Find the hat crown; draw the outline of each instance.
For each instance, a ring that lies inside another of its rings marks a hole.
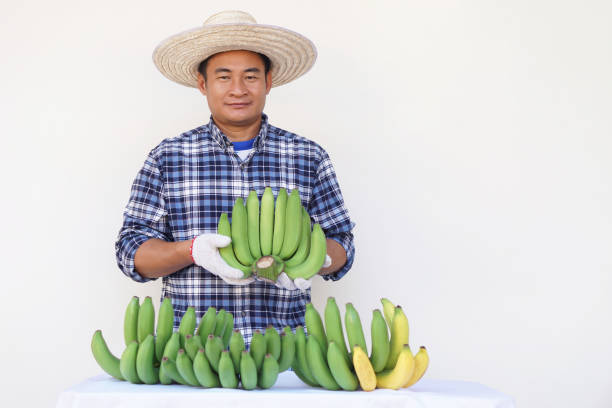
[[[211,16],[204,22],[205,26],[211,25],[224,24],[257,24],[255,19],[248,13],[243,11],[235,10],[231,10],[227,11],[222,11]]]

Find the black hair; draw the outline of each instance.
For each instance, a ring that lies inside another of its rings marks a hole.
[[[213,56],[217,54],[213,54],[201,62],[198,67],[198,71],[203,77],[205,82],[207,81],[206,68],[207,68],[208,60]],[[256,53],[261,57],[263,64],[264,62],[264,72],[266,76],[271,67],[271,62],[269,58],[265,55],[260,53]]]

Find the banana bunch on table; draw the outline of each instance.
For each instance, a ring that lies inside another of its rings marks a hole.
[[[296,352],[293,369],[298,377],[305,383],[311,386],[319,386],[329,390],[340,390],[353,391],[360,388],[365,391],[371,391],[377,388],[397,389],[409,387],[422,378],[429,364],[429,357],[425,347],[421,346],[417,353],[413,354],[408,344],[409,328],[407,317],[400,306],[396,306],[386,298],[381,299],[384,315],[378,309],[374,309],[371,325],[371,352],[368,357],[366,342],[359,314],[351,303],[347,303],[344,322],[349,346],[347,350],[339,309],[334,298],[329,297],[324,312],[324,325],[319,313],[310,302],[306,307],[305,322],[308,335],[306,336],[302,327],[298,327],[295,334]]]
[[[242,271],[244,279],[254,274],[259,279],[275,283],[279,274],[284,272],[293,280],[297,278],[309,279],[317,273],[324,263],[327,249],[326,237],[320,225],[316,223],[311,227],[311,217],[302,205],[298,189],[294,189],[288,194],[286,188],[280,188],[275,199],[271,187],[266,187],[260,200],[255,190],[249,193],[245,203],[242,197],[236,199],[231,214],[231,225],[228,213],[221,213],[218,224],[218,233],[232,238],[231,244],[219,250],[220,254],[229,265]]]
[[[196,315],[194,307],[188,307],[181,320],[177,331],[173,331],[174,321],[174,311],[170,298],[165,298],[160,307],[156,329],[154,325],[155,313],[152,299],[147,296],[141,304],[135,295],[127,306],[124,319],[124,338],[126,347],[119,358],[111,353],[100,330],[95,331],[91,343],[91,348],[95,359],[102,369],[114,378],[137,384],[178,384],[209,388],[213,387],[253,389],[258,387],[264,389],[273,387],[279,374],[292,366],[295,354],[295,336],[288,326],[280,333],[271,325],[263,332],[255,331],[248,351],[240,330],[234,330],[233,315],[223,309],[209,308],[196,328]]]

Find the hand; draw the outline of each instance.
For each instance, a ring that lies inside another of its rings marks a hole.
[[[227,264],[220,255],[219,248],[225,247],[231,243],[231,238],[224,235],[211,233],[206,233],[200,235],[193,239],[191,247],[191,256],[195,264],[204,268],[213,274],[224,280],[226,283],[234,285],[244,285],[253,282],[253,277],[243,279],[243,271],[232,267]]]
[[[278,277],[275,286],[285,289],[290,290],[299,290],[304,291],[310,288],[312,280],[314,277],[309,279],[297,278],[295,280],[291,280],[288,275],[283,271]]]
[[[313,277],[309,279],[297,278],[293,281],[289,278],[287,274],[283,272],[279,276],[275,285],[280,288],[291,290],[298,290],[305,291],[311,287]],[[329,267],[331,264],[331,258],[326,254],[325,261],[322,268]]]

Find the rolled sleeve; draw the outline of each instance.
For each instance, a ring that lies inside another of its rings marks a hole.
[[[167,212],[165,208],[166,201],[164,193],[164,186],[159,168],[154,157],[151,153],[147,158],[142,168],[137,175],[132,186],[131,194],[123,215],[123,224],[115,244],[115,249],[118,266],[125,275],[137,282],[146,282],[154,279],[142,277],[135,269],[134,260],[135,253],[142,243],[152,238],[170,241],[169,230],[167,223]]]
[[[325,233],[326,237],[336,240],[346,250],[347,260],[343,267],[339,270],[331,274],[323,275],[323,279],[336,281],[343,277],[351,268],[354,260],[355,251],[353,234],[352,231],[356,224],[351,220],[343,198],[333,165],[327,153],[323,151],[320,163],[317,172],[317,181],[313,188],[309,208],[309,213],[315,222],[319,223]]]

